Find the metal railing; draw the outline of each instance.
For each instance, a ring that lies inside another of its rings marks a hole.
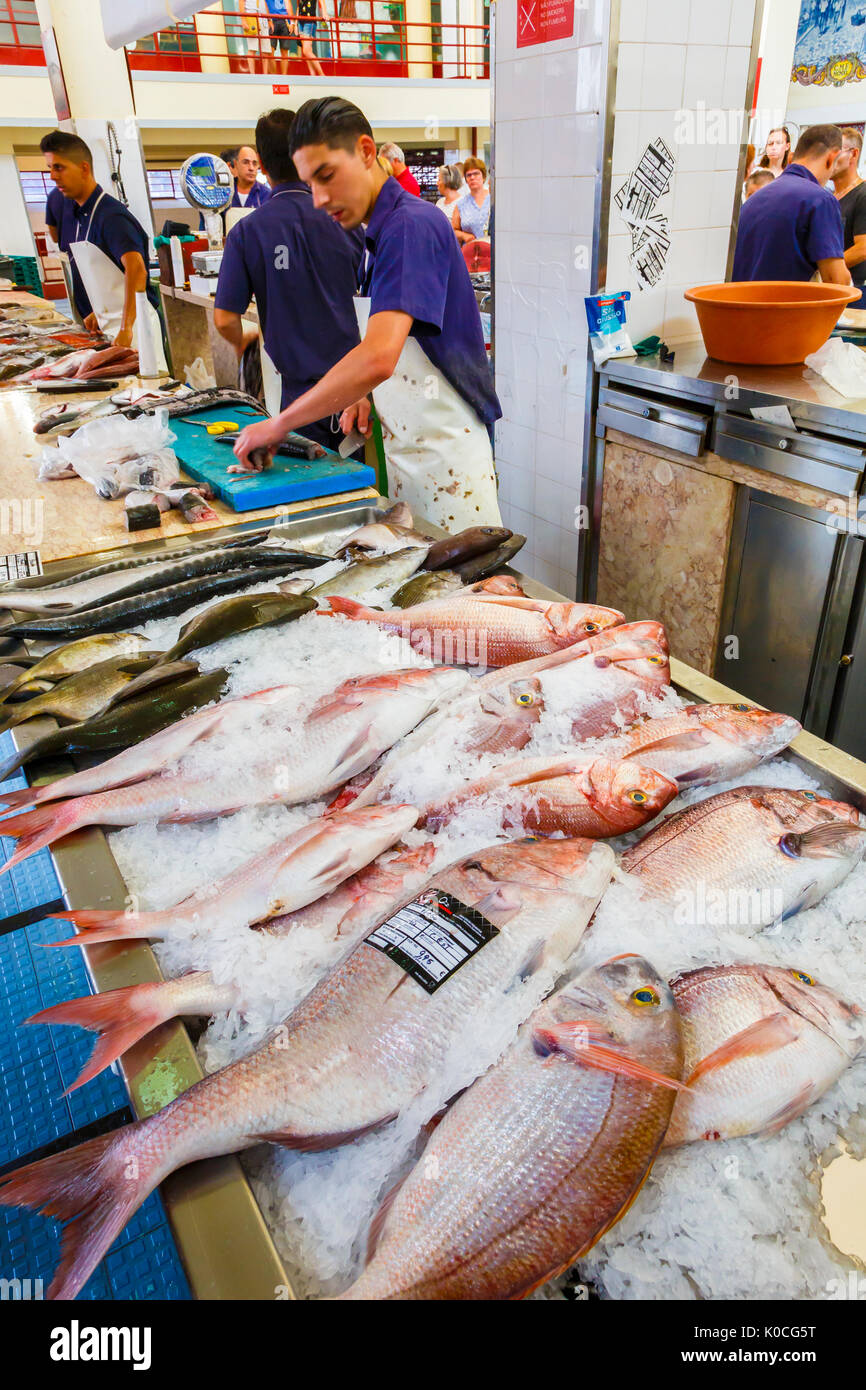
[[[45,66],[45,59],[41,41],[41,30],[34,3],[30,0],[28,4],[21,0],[0,0],[0,64],[10,64],[18,66]]]
[[[318,15],[311,51],[327,76],[489,78],[489,26],[406,21],[404,3],[381,3],[377,0],[337,0],[341,14]],[[279,77],[305,74],[310,70],[301,50],[301,38],[294,29],[280,35],[276,48],[273,17],[207,9],[194,20],[176,22],[127,49],[131,69],[182,72],[231,72]],[[320,8],[325,9],[336,0],[322,0]]]

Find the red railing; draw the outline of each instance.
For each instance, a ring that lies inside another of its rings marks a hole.
[[[342,2],[343,15],[319,16],[312,51],[327,76],[346,75],[379,77],[412,76],[489,78],[489,29],[487,25],[455,25],[405,21],[403,4],[383,4],[368,0],[354,0],[354,16],[345,17],[346,0]],[[273,51],[272,21],[261,15],[242,15],[236,12],[207,10],[199,16],[199,27],[191,20],[169,25],[127,50],[131,69],[196,73],[215,69],[213,63],[204,60],[219,60],[225,71],[278,78],[305,74],[310,70],[300,51],[300,38],[294,32]],[[321,0],[323,10],[335,0]]]
[[[45,59],[41,41],[41,31],[34,4],[16,3],[16,0],[0,0],[0,64],[10,64],[20,66],[45,66]]]

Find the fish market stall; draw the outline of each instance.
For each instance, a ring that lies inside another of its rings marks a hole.
[[[435,1297],[568,1296],[577,1278],[607,1297],[802,1297],[854,1268],[821,1225],[821,1168],[864,1141],[857,1115],[862,1090],[861,1027],[849,1006],[866,1003],[860,942],[866,767],[673,658],[655,616],[568,603],[505,566],[520,540],[500,533],[435,540],[433,527],[378,515],[363,501],[330,516],[290,520],[286,555],[308,550],[319,562],[284,583],[280,618],[234,607],[224,630],[207,625],[210,602],[146,621],[137,657],[221,668],[225,694],[121,753],[117,779],[85,757],[64,801],[55,803],[57,764],[35,763],[37,791],[4,792],[17,863],[47,844],[98,990],[138,989],[115,999],[61,1001],[42,1021],[85,1024],[101,1034],[86,1077],[120,1057],[137,1115],[151,1116],[185,1092],[199,1067],[224,1078],[224,1100],[179,1100],[167,1156],[146,1180],[161,1182],[185,1266],[199,1297]],[[573,1202],[542,1235],[525,1205],[516,1224],[537,1256],[495,1257],[496,1229],[467,1277],[450,1273],[448,1251],[526,1144],[525,1191],[539,1182],[538,1152],[554,1154],[571,1124],[584,1125],[599,1097],[616,1100],[617,1125],[632,1134],[636,1105],[653,1143],[647,1152],[603,1129],[610,1179],[586,1209],[586,1173],[572,1172]],[[459,913],[463,955],[438,978],[393,925],[416,901]],[[187,750],[182,815],[147,799],[147,749]],[[0,1185],[0,1197],[74,1216],[49,1161]],[[749,1114],[723,1112],[712,1078],[747,1055],[761,1075]],[[94,1188],[98,1257],[141,1197],[113,1189],[111,1214]],[[319,978],[362,992],[346,1050]],[[538,1086],[559,1131],[532,1134],[509,1098]],[[718,916],[717,895],[752,857],[745,918]],[[721,879],[699,853],[704,816],[732,839]],[[760,1061],[804,1040],[819,1048],[782,1081]],[[429,1223],[420,1251],[434,1262],[417,1280],[406,1211]],[[72,1297],[88,1272],[73,1240],[58,1291]],[[702,1023],[706,976],[737,1004]],[[379,1018],[391,1018],[403,1045],[376,1064]],[[453,1144],[483,1188],[453,1189]],[[178,1017],[213,1017],[194,1054]],[[663,811],[679,813],[684,852],[668,852]],[[52,726],[24,719],[13,731],[21,749]],[[469,1086],[431,1135],[417,1139],[444,1103]],[[293,1110],[286,1049],[305,1088]],[[651,881],[660,862],[671,879],[657,906]],[[698,1239],[710,1189],[719,1219]],[[264,1067],[264,1107],[255,1100],[255,1067]],[[241,1084],[240,1116],[232,1114],[231,1076]],[[258,784],[256,751],[267,754],[267,784]],[[314,1028],[313,1056],[298,1049],[305,1028]],[[134,1145],[135,1130],[96,1143]],[[583,973],[542,1002],[574,966]],[[681,1044],[668,979],[686,1027]],[[317,1101],[320,1062],[331,1079]],[[699,1100],[681,1094],[705,1076]],[[601,1215],[618,1224],[599,1239]],[[670,895],[696,890],[698,905]]]

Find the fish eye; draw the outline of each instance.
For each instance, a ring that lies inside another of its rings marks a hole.
[[[639,789],[634,789],[627,793],[628,799],[636,805],[641,805],[647,802],[648,798],[647,794],[643,791]]]
[[[539,842],[540,838],[539,836],[525,836],[515,843],[521,843],[526,844],[535,843]]]
[[[466,870],[483,870],[482,864],[477,860],[466,861],[463,867]]]
[[[748,705],[743,703],[733,704],[732,709],[737,712],[751,712],[753,708]]]
[[[516,702],[518,705],[527,706],[533,703],[533,697],[529,692],[525,692],[516,696]]]
[[[809,986],[814,986],[816,983],[815,979],[808,974],[799,970],[795,969],[791,973],[795,979],[799,982]]]
[[[630,997],[630,1001],[642,1007],[650,1006],[655,1007],[660,1004],[660,999],[656,990],[650,987],[641,987],[633,992]]]
[[[665,660],[663,657],[656,655],[652,655],[647,658],[648,662],[651,664],[660,666],[665,664]]]
[[[600,624],[590,621],[585,623],[585,632],[592,634],[600,631]]]
[[[817,794],[812,791],[807,791],[805,790],[800,793],[805,800],[813,802],[817,800]]]

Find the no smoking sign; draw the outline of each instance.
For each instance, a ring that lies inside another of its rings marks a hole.
[[[516,47],[521,48],[573,36],[575,0],[517,0],[517,32]]]

